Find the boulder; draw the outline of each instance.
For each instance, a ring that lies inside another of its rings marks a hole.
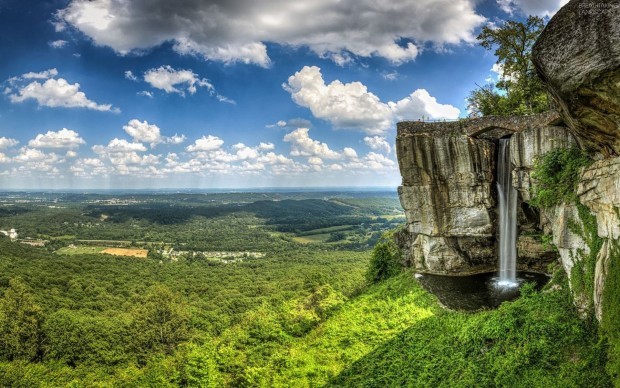
[[[557,103],[563,120],[575,135],[582,146],[600,152],[603,156],[620,155],[620,0],[572,0],[559,11],[552,18],[533,47],[533,61],[538,71]]]

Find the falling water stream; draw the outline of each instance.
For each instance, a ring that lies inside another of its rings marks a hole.
[[[498,285],[505,287],[518,286],[516,275],[516,244],[517,222],[517,191],[512,185],[510,153],[509,143],[511,139],[500,139],[499,146],[497,170],[498,174],[497,184],[499,204],[499,255],[500,267]]]
[[[540,290],[549,278],[543,274],[523,272],[516,272],[517,200],[517,190],[512,187],[511,164],[509,144],[510,139],[500,139],[497,166],[497,175],[499,226],[499,256],[500,266],[499,275],[488,273],[479,274],[468,276],[447,276],[424,274],[415,274],[423,287],[437,296],[444,306],[452,309],[473,311],[483,308],[495,308],[505,301],[512,300],[519,296],[519,286],[525,282],[532,282],[536,284],[536,288]]]

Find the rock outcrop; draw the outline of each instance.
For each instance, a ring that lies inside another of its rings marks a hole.
[[[554,126],[541,126],[539,127],[530,127],[518,133],[515,133],[510,142],[510,150],[513,167],[513,185],[519,192],[523,201],[530,201],[531,173],[536,159],[553,149],[577,146],[576,141],[566,127]]]
[[[496,239],[497,234],[495,153],[498,139],[511,135],[512,183],[519,193],[517,267],[540,270],[557,256],[542,243],[542,234],[546,234],[556,247],[560,262],[568,275],[576,304],[584,315],[593,311],[598,320],[602,319],[603,292],[612,260],[620,260],[620,129],[620,0],[572,0],[552,18],[533,48],[533,57],[536,67],[556,101],[560,112],[520,117],[488,117],[447,123],[399,122],[396,148],[403,183],[398,192],[407,217],[407,228],[396,236],[407,262],[421,272],[458,275],[495,269],[497,262]],[[594,151],[596,162],[582,171],[576,193],[579,201],[541,209],[529,208],[532,179],[531,174],[536,158],[555,148],[575,146]]]
[[[581,178],[577,191],[581,203],[585,205],[596,215],[598,230],[598,236],[603,238],[618,239],[620,236],[620,158],[611,158],[598,161],[585,170]]]
[[[403,182],[398,191],[407,219],[407,231],[399,235],[398,240],[407,263],[415,267],[418,271],[439,274],[461,275],[496,270],[498,258],[496,244],[497,236],[495,151],[498,139],[507,135],[515,134],[514,150],[523,179],[529,186],[529,173],[535,157],[544,151],[571,142],[571,135],[564,129],[548,125],[558,121],[559,115],[553,111],[544,114],[527,116],[477,118],[452,122],[402,122],[398,124],[396,147],[400,170]],[[527,233],[519,237],[519,268],[544,271],[547,264],[555,259],[554,252],[541,244],[540,233],[535,233],[538,222],[537,214],[528,214],[525,204],[518,214],[528,222]],[[525,185],[515,187],[527,190]],[[548,135],[558,134],[557,138]]]
[[[617,245],[620,234],[620,158],[610,158],[595,162],[583,172],[577,191],[581,203],[587,207],[596,216],[597,236],[604,240],[596,258],[596,264],[593,282],[593,292],[592,299],[595,315],[600,320],[602,316],[602,299],[609,262],[612,258],[612,246]]]
[[[572,0],[551,19],[533,48],[533,61],[540,75],[558,104],[562,118],[581,146],[597,153],[600,160],[583,171],[577,190],[580,205],[567,205],[543,211],[547,232],[551,233],[560,253],[563,265],[570,277],[576,303],[582,310],[593,308],[597,319],[602,319],[603,293],[610,260],[618,260],[617,250],[620,234],[620,159],[616,157],[620,152],[620,0]],[[589,214],[584,216],[584,210],[578,211],[578,206],[585,206],[596,218],[595,228]],[[591,219],[585,226],[582,217]]]
[[[490,141],[470,138],[457,131],[438,131],[421,128],[412,131],[399,123],[399,132],[396,144],[403,184],[398,191],[408,221],[407,230],[411,237],[405,254],[416,268],[435,273],[468,273],[486,269],[493,256],[493,210],[495,203],[491,193],[494,166],[493,145]]]
[[[580,144],[590,149],[599,151],[605,156],[620,155],[620,0],[573,0],[561,9],[549,22],[533,48],[533,62],[558,104],[563,120],[577,137]]]

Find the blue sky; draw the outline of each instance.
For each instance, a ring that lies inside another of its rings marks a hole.
[[[475,37],[482,26],[534,14],[550,17],[559,7],[562,0],[336,0],[293,1],[271,0],[146,0],[42,1],[0,0],[0,165],[0,186],[13,189],[114,188],[225,188],[331,186],[396,186],[401,182],[394,152],[395,123],[400,120],[457,118],[466,116],[465,99],[469,91],[498,74],[492,71],[495,56],[476,45]]]

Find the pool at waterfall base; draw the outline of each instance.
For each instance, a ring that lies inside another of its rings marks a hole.
[[[466,276],[452,276],[425,274],[416,274],[416,278],[426,290],[434,294],[445,307],[454,310],[475,311],[487,308],[497,308],[502,302],[513,300],[519,297],[522,284],[533,282],[539,291],[549,280],[549,276],[540,273],[528,272],[517,272],[515,284],[508,286],[503,285],[496,272],[492,273],[484,273]]]

